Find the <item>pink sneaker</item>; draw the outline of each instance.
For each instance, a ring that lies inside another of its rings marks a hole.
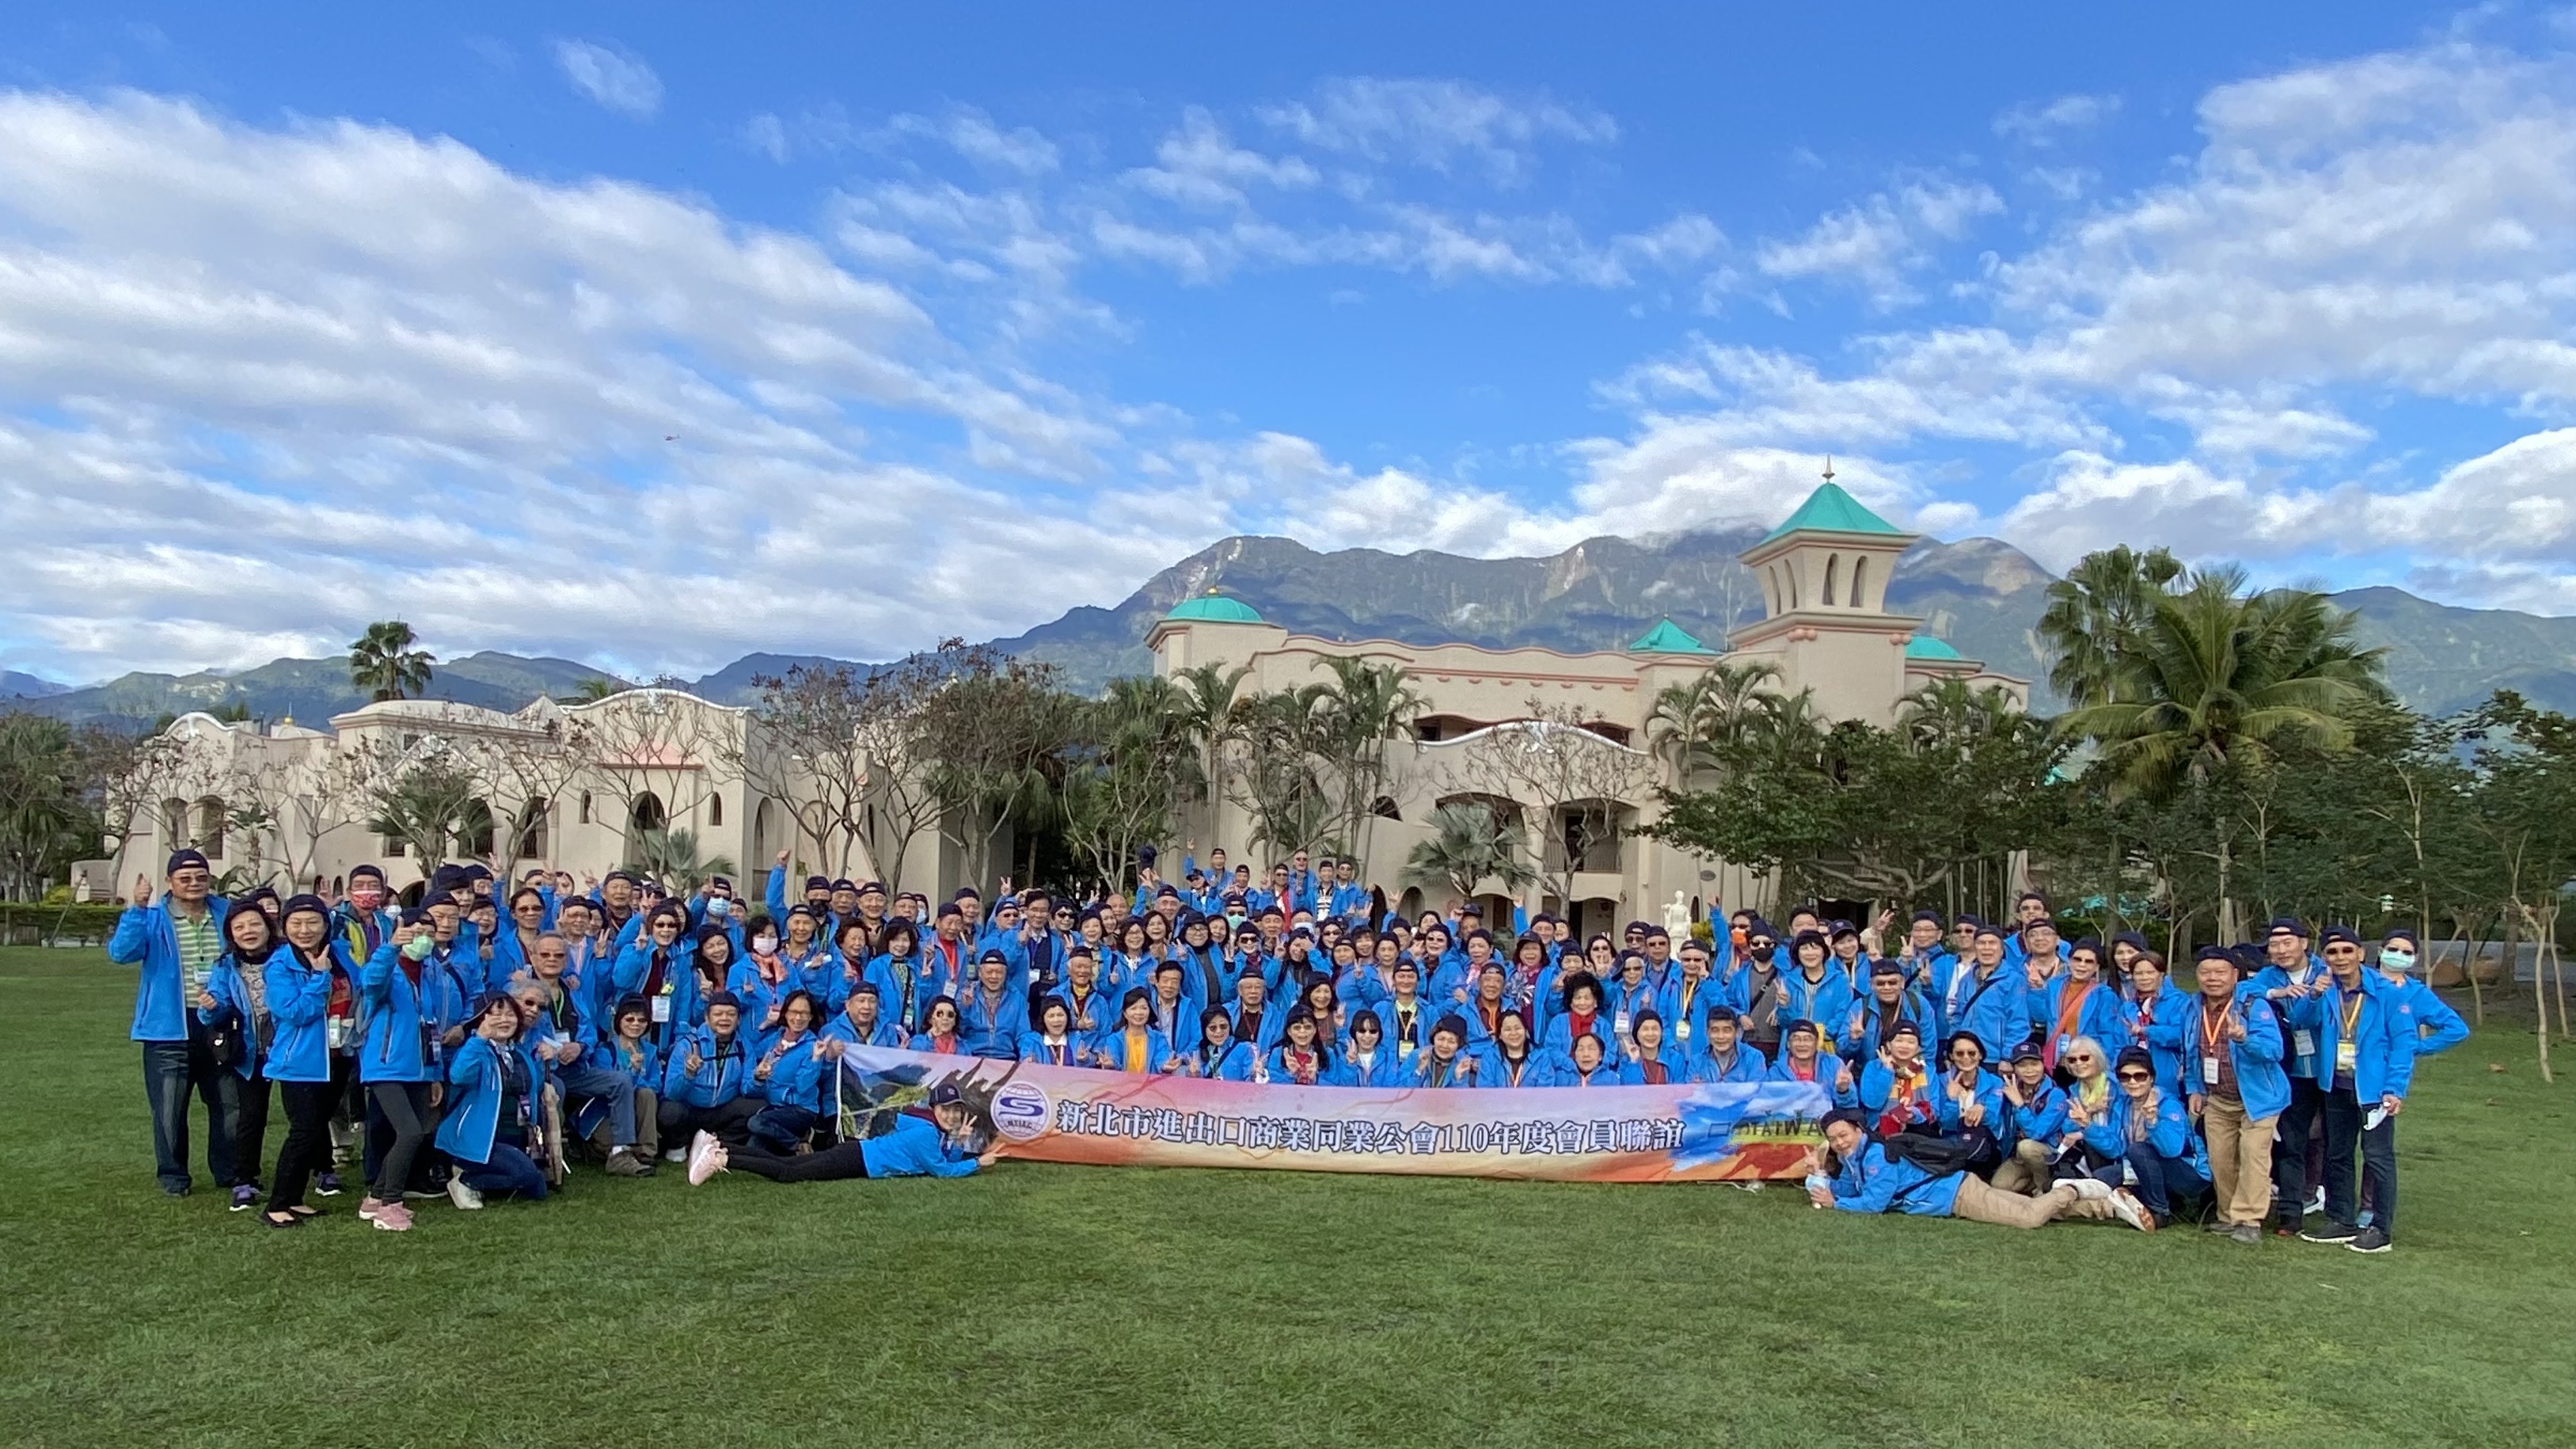
[[[407,1206],[398,1202],[380,1202],[371,1221],[378,1230],[401,1232],[409,1231],[413,1225],[413,1217]]]
[[[702,1131],[697,1136],[689,1152],[686,1177],[692,1186],[701,1185],[715,1174],[726,1171],[728,1166],[728,1155],[723,1145],[710,1134]]]
[[[374,1220],[385,1207],[385,1203],[369,1195],[362,1198],[356,1213],[360,1219],[370,1221]]]

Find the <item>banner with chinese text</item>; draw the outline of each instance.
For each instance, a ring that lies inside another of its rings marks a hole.
[[[1633,1182],[1745,1180],[1794,1176],[1830,1100],[1820,1085],[1797,1083],[1502,1089],[1418,1089],[1311,1087],[1140,1075],[874,1048],[850,1048],[842,1057],[840,1087],[844,1133],[866,1132],[870,1115],[917,1105],[932,1086],[953,1081],[974,1113],[973,1146],[997,1139],[1005,1156],[1043,1161],[1108,1165],[1222,1167]]]

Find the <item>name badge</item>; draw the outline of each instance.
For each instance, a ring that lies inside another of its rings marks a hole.
[[[1408,1040],[1399,1042],[1398,1048],[1399,1060],[1408,1060],[1415,1051],[1415,1044]]]
[[[2220,1058],[2215,1055],[2204,1055],[2201,1059],[2204,1081],[2207,1085],[2214,1086],[2220,1083],[2221,1063]]]
[[[2300,1057],[2311,1057],[2315,1055],[2316,1047],[2314,1034],[2305,1028],[2293,1031],[2293,1041],[2294,1055]]]
[[[1616,1014],[1614,1018],[1614,1030],[1617,1035],[1624,1037],[1630,1034],[1630,1016],[1628,1012],[1623,1011]]]
[[[2336,1051],[2336,1068],[2339,1073],[2351,1074],[2357,1067],[2357,1043],[2350,1041],[2343,1041],[2338,1043]]]
[[[657,1025],[668,1025],[671,1020],[671,997],[666,993],[654,996],[649,1003],[652,1022]]]
[[[349,1043],[351,1018],[343,1017],[329,1018],[326,1027],[326,1044],[329,1050],[345,1050]]]
[[[1676,1039],[1685,1042],[1691,1039],[1691,1026],[1686,1018],[1676,1024]]]

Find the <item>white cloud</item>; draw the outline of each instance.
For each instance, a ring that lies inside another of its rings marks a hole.
[[[1823,217],[1799,238],[1766,242],[1755,251],[1755,264],[1763,274],[1777,278],[1823,277],[1860,287],[1878,306],[1894,306],[1917,299],[1907,275],[1930,265],[1932,243],[1960,239],[1975,218],[2002,211],[2003,202],[1989,186],[1934,176],[1910,182]]]
[[[1503,185],[1524,180],[1535,165],[1535,147],[1546,140],[1599,146],[1617,139],[1617,122],[1599,110],[1560,103],[1543,94],[1509,97],[1457,80],[1353,77],[1324,81],[1309,100],[1261,108],[1261,119],[1318,149],[1443,171],[1469,164]]]
[[[554,47],[557,64],[574,90],[605,108],[636,119],[647,119],[658,111],[663,97],[662,83],[650,65],[623,48],[590,40],[558,40]]]
[[[1180,127],[1161,140],[1156,151],[1157,166],[1133,169],[1125,176],[1128,184],[1169,201],[1196,208],[1246,208],[1252,203],[1245,189],[1301,190],[1313,187],[1322,179],[1314,167],[1298,157],[1273,158],[1235,145],[1212,114],[1200,107],[1187,108]]]
[[[2047,102],[2017,106],[1996,117],[1992,128],[1998,136],[2028,145],[2046,147],[2072,132],[2092,129],[2114,118],[2122,107],[2119,96],[2077,93],[2060,96]]]

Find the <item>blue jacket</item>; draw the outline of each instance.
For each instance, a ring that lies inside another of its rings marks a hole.
[[[1091,1039],[1090,1046],[1095,1058],[1105,1058],[1108,1064],[1104,1070],[1125,1071],[1124,1029],[1100,1033]],[[1147,1074],[1161,1074],[1175,1053],[1163,1032],[1149,1025],[1145,1029],[1145,1070]]]
[[[2099,978],[2088,984],[2076,1007],[2076,1020],[2072,1036],[2059,1031],[2058,1025],[2067,992],[2075,986],[2070,977],[2060,976],[2027,997],[2032,1030],[2050,1045],[2052,1063],[2061,1058],[2073,1035],[2090,1036],[2103,1047],[2106,1058],[2114,1058],[2131,1040],[2129,1015],[2125,1012],[2117,990]]]
[[[1873,1214],[1894,1211],[1926,1216],[1949,1216],[1964,1174],[1953,1173],[1937,1177],[1878,1142],[1870,1140],[1844,1160],[1830,1187],[1836,1209]]]
[[[2054,1149],[2071,1130],[2066,1093],[2051,1079],[2043,1077],[2036,1089],[2025,1090],[2022,1106],[2010,1107],[2014,1140],[2038,1141]]]
[[[1813,1061],[1813,1083],[1825,1088],[1837,1107],[1856,1107],[1858,1103],[1857,1072],[1851,1087],[1837,1087],[1841,1064],[1832,1054],[1820,1051]],[[1781,1055],[1772,1062],[1765,1080],[1777,1082],[1793,1082],[1803,1080],[1796,1075],[1793,1062],[1784,1045]]]
[[[760,1043],[753,1057],[753,1073],[746,1090],[758,1090],[772,1106],[799,1107],[820,1114],[824,1109],[824,1088],[828,1083],[828,1069],[835,1065],[816,1055],[815,1046],[822,1034],[809,1031],[805,1037],[779,1052],[765,1084],[757,1078],[757,1067],[784,1038],[781,1032]]]
[[[1286,1063],[1287,1044],[1283,1041],[1265,1056],[1264,1069],[1267,1080],[1273,1083],[1294,1085],[1294,1078]],[[1316,1086],[1348,1086],[1338,1055],[1329,1050],[1319,1052]]]
[[[1347,1036],[1336,1046],[1336,1060],[1343,1070],[1345,1081],[1341,1084],[1356,1087],[1401,1087],[1410,1085],[1410,1073],[1399,1062],[1396,1052],[1382,1041],[1371,1058],[1364,1062],[1355,1054],[1352,1042]]]
[[[1846,1061],[1864,1062],[1873,1060],[1879,1048],[1881,1027],[1887,1023],[1888,1011],[1873,994],[1858,997],[1840,1020],[1818,1025],[1833,1032],[1836,1053]],[[1927,1056],[1935,1050],[1940,1037],[1931,1010],[1910,989],[1900,996],[1894,1011],[1895,1019],[1913,1021]]]
[[[863,1038],[846,1014],[836,1014],[827,1021],[820,1034],[833,1040],[869,1047],[904,1048],[909,1040],[908,1033],[882,1009],[874,1028]]]
[[[1182,1055],[1184,1074],[1210,1080],[1247,1081],[1252,1079],[1255,1056],[1254,1050],[1250,1045],[1230,1038],[1214,1069],[1209,1069],[1204,1062],[1206,1048],[1203,1041]]]
[[[870,1178],[924,1175],[939,1177],[960,1177],[973,1174],[980,1166],[976,1158],[945,1138],[933,1123],[917,1117],[900,1114],[889,1132],[863,1140],[861,1149],[863,1163]]]
[[[663,969],[660,995],[669,998],[668,1024],[656,1024],[655,1035],[666,1043],[675,1040],[680,1033],[703,1022],[703,995],[694,965],[694,942],[684,936],[671,945]],[[651,974],[654,945],[647,939],[640,939],[620,950],[610,973],[613,1000],[643,992]]]
[[[264,1039],[273,1039],[276,1029],[273,1004],[267,1008],[271,1014],[265,1025],[255,1020],[240,982],[241,964],[231,951],[224,952],[209,969],[204,990],[215,999],[215,1006],[196,1008],[195,1020],[210,1027],[229,1014],[238,1016],[245,1046],[233,1068],[235,1074],[246,1081],[262,1073],[266,1064],[259,1043]],[[288,948],[280,947],[272,953],[271,959]]]
[[[336,947],[326,937],[322,969],[306,968],[291,944],[272,951],[263,971],[263,988],[276,1027],[264,1069],[272,1082],[327,1083],[331,1077],[327,1021]]]
[[[1678,1053],[1677,1044],[1667,1041],[1656,1055],[1656,1060],[1664,1068],[1666,1084],[1683,1084],[1691,1081],[1691,1075],[1686,1057]],[[1644,1060],[1632,1055],[1623,1059],[1618,1068],[1618,1079],[1624,1085],[1648,1085]]]
[[[138,1041],[185,1041],[190,1036],[187,1013],[192,1003],[183,981],[175,931],[166,899],[150,906],[130,905],[122,912],[106,946],[109,959],[122,963],[141,963],[130,1039]],[[208,897],[220,955],[229,951],[223,928],[230,905],[224,898]]]
[[[1417,1087],[1435,1087],[1463,1088],[1477,1086],[1481,1067],[1476,1055],[1462,1049],[1445,1072],[1441,1069],[1432,1050],[1427,1046],[1413,1056],[1413,1085]]]
[[[1778,981],[1787,988],[1789,1002],[1779,1013],[1781,1023],[1801,1019],[1816,1022],[1821,1030],[1830,1033],[1846,1020],[1856,996],[1851,979],[1839,961],[1829,957],[1819,980],[1811,984],[1795,965],[1779,974]]]
[[[2318,1046],[2313,1028],[2298,1026],[2290,1020],[2294,1003],[2284,998],[2273,1003],[2273,1008],[2282,1025],[2284,1041],[2281,1057],[2292,1077],[2314,1079],[2317,1075]],[[2249,980],[2267,995],[2293,983],[2293,976],[2276,965],[2268,964]],[[2331,977],[2321,957],[2311,952],[2297,975],[2296,980],[2325,982]]]
[[[696,1109],[713,1109],[744,1095],[749,1088],[755,1043],[738,1031],[730,1042],[719,1044],[711,1027],[697,1026],[680,1033],[666,1051],[661,1099]],[[688,1071],[688,1059],[693,1048],[701,1058],[696,1072]]]
[[[2416,1048],[2417,1056],[2434,1055],[2466,1039],[2469,1034],[2468,1024],[2455,1010],[2447,1005],[2429,985],[2420,979],[2410,978],[2390,988],[2399,992],[2414,1015],[2420,1033]]]
[[[1980,983],[1972,966],[1957,972],[1948,984],[1945,999],[1938,1004],[1941,1014],[1940,1033],[1946,1037],[1964,1029],[1978,1037],[1989,1061],[2006,1061],[2012,1048],[2030,1037],[2030,1024],[2026,1002],[2027,983],[2019,967],[2001,963],[1985,981]]]
[[[1070,1020],[1070,1033],[1078,1039],[1108,1031],[1117,1020],[1123,995],[1114,997],[1096,982],[1088,997],[1077,1004],[1069,981],[1059,985],[1046,999],[1064,1003]]]
[[[1020,1035],[1029,1030],[1025,986],[1006,983],[994,1000],[988,1001],[980,985],[959,1001],[960,1017],[959,1035],[968,1054],[986,1058],[1009,1059],[1015,1056]]]
[[[1716,1005],[1727,1004],[1725,982],[1716,973],[1703,978],[1688,993],[1688,1001],[1684,1000],[1684,978],[1677,967],[1659,989],[1656,1010],[1665,1023],[1667,1041],[1680,1049],[1685,1056],[1697,1052],[1706,1039],[1706,1021],[1709,1013]]]
[[[1562,1070],[1571,1066],[1555,1053],[1533,1043],[1523,1062],[1519,1080],[1514,1080],[1496,1044],[1489,1039],[1477,1052],[1478,1061],[1471,1085],[1486,1089],[1506,1089],[1558,1086]]]
[[[1049,1048],[1040,1032],[1032,1030],[1021,1034],[1017,1042],[1016,1052],[1019,1060],[1040,1065],[1071,1067],[1086,1067],[1091,1065],[1091,1033],[1077,1031],[1069,1033],[1059,1048]]]
[[[1940,1115],[1940,1130],[1943,1135],[1958,1135],[1971,1129],[1964,1117],[1970,1101],[1982,1106],[1981,1121],[1972,1126],[1981,1127],[2000,1145],[2013,1141],[2013,1120],[2000,1077],[1981,1066],[1969,1091],[1969,1102],[1953,1098],[1952,1090],[1957,1084],[1957,1070],[1945,1068],[1934,1076],[1932,1086]]]
[[[1880,1117],[1894,1110],[1905,1119],[1898,1130],[1938,1132],[1940,1076],[1929,1071],[1901,1100],[1896,1075],[1873,1057],[1859,1073],[1856,1085],[1857,1106],[1870,1114],[1874,1129]]]
[[[1761,1082],[1769,1078],[1770,1063],[1762,1050],[1739,1038],[1727,1063],[1721,1063],[1710,1049],[1704,1046],[1691,1057],[1691,1077],[1694,1082],[1705,1084]]]
[[[2158,1041],[2149,1030],[2156,1017],[2172,1013],[2192,1014],[2195,995],[2167,983],[2150,1004],[2125,995],[2121,1001],[2121,1013],[2127,1039],[2148,1048],[2160,1087],[2181,1096],[2188,1096],[2191,1089],[2185,1078],[2184,1054],[2172,1040]]]
[[[494,1143],[504,1125],[524,1132],[526,1118],[505,1125],[501,1119],[504,1085],[504,1051],[514,1055],[523,1070],[526,1096],[522,1097],[521,1110],[531,1112],[546,1075],[520,1042],[499,1047],[481,1036],[468,1037],[446,1065],[446,1077],[449,1087],[435,1141],[437,1148],[462,1161],[479,1164],[490,1161]]]
[[[2343,1022],[2348,1004],[2353,1018],[2350,1038],[2354,1046],[2351,1074],[2357,1101],[2372,1105],[2384,1096],[2407,1096],[2421,1038],[2406,994],[2366,968],[2359,974],[2360,991],[2348,997],[2338,985],[2290,1004],[2289,1020],[2294,1029],[2301,1028],[2316,1032],[2317,1050],[2312,1078],[2321,1090],[2333,1087],[2345,1030]]]
[[[2235,1079],[2248,1118],[2257,1120],[2274,1116],[2288,1106],[2291,1093],[2281,1060],[2284,1046],[2282,1027],[2257,978],[2238,985],[2229,1008],[2246,1029],[2246,1041],[2234,1042],[2227,1037]],[[2148,1042],[2176,1051],[2183,1059],[2186,1090],[2194,1096],[2207,1091],[2201,1071],[2199,1031],[2204,1008],[2196,999],[2187,1007],[2163,1013],[2148,1031]]]
[[[1606,1008],[1595,1017],[1592,1033],[1601,1041],[1604,1049],[1603,1064],[1614,1071],[1624,1057],[1624,1049],[1614,1029],[1615,1021]],[[1544,1048],[1565,1057],[1570,1064],[1572,1056],[1573,1018],[1561,1012],[1549,1022],[1540,1040]]]
[[[2142,1139],[2157,1155],[2189,1161],[2195,1156],[2195,1145],[2189,1114],[2181,1101],[2160,1089],[2156,1090],[2156,1121],[2144,1129]],[[2127,1156],[2130,1150],[2129,1131],[2137,1111],[2127,1094],[2114,1086],[2105,1111],[2095,1114],[2082,1131],[2087,1144],[2105,1157],[2115,1159]]]
[[[360,970],[358,984],[364,1044],[358,1065],[362,1082],[429,1082],[441,1079],[445,1051],[440,1039],[448,1026],[462,1021],[468,1002],[463,995],[462,966],[435,955],[419,963],[419,982],[416,988],[401,961],[400,949],[388,939]]]

